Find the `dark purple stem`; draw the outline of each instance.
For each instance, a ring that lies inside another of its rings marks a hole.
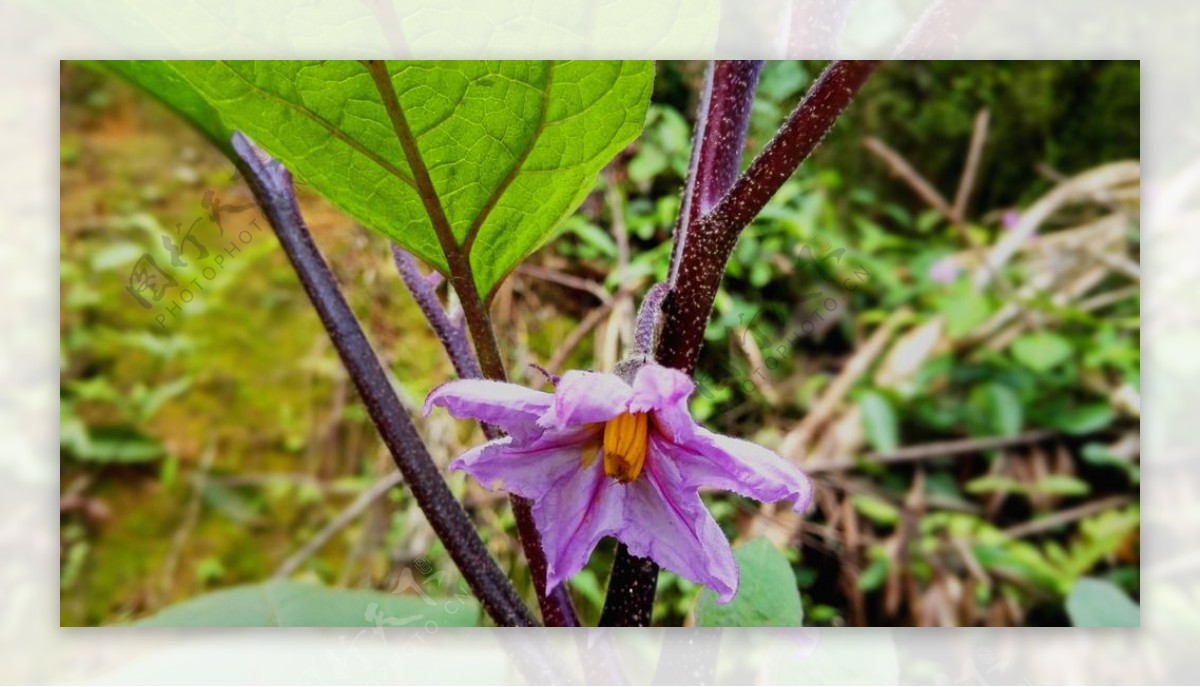
[[[437,282],[422,274],[418,269],[415,258],[396,244],[392,244],[392,252],[395,263],[402,279],[436,335],[441,341],[459,377],[463,379],[481,378],[482,374],[478,361],[471,349],[464,325],[454,323],[440,303],[435,290]]]
[[[684,255],[689,237],[699,226],[700,221],[734,185],[738,177],[753,100],[763,63],[759,61],[713,61],[709,66],[698,112],[688,176],[676,229],[669,282],[672,286],[689,267]],[[650,624],[657,581],[658,567],[652,560],[631,556],[624,544],[618,544],[600,624],[604,626],[646,626]],[[672,299],[667,288],[654,295],[655,312]],[[663,338],[676,333],[660,329],[654,351],[655,359],[663,348]],[[686,369],[690,375],[692,368],[657,360],[661,364]],[[639,321],[639,346],[643,336],[642,325]],[[650,332],[658,325],[656,313]]]
[[[532,626],[537,624],[508,579],[488,553],[459,503],[455,500],[416,429],[396,395],[388,377],[343,296],[301,216],[292,185],[291,174],[238,131],[231,140],[241,168],[317,312],[395,462],[423,512],[485,610],[499,626]]]
[[[875,61],[837,61],[827,68],[745,172],[737,177],[749,115],[760,65],[718,62],[711,64],[697,122],[693,153],[673,250],[669,289],[662,304],[662,318],[653,353],[657,363],[693,374],[717,291],[733,248],[740,234],[816,146],[821,141],[879,63]],[[651,620],[658,568],[652,561],[631,556],[624,545],[618,546],[601,625],[647,625]]]
[[[697,116],[688,176],[676,229],[669,282],[674,283],[680,263],[680,252],[686,243],[686,237],[698,219],[708,212],[728,192],[738,177],[753,100],[763,61],[713,61],[708,69]]]
[[[678,264],[674,266],[671,290],[663,305],[664,320],[655,356],[660,364],[693,373],[717,290],[733,248],[740,234],[823,138],[879,63],[875,61],[837,61],[827,68],[745,172],[707,214],[692,220],[690,228],[675,240],[684,242],[676,251]]]

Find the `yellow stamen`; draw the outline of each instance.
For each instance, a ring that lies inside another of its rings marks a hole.
[[[630,413],[626,412],[606,422],[603,436],[604,468],[606,475],[624,483],[632,482],[640,475],[646,459],[648,435],[648,415],[644,413]]]
[[[594,463],[600,452],[602,443],[601,439],[598,435],[593,438],[586,441],[582,447],[581,454],[581,460],[583,468],[589,468]]]

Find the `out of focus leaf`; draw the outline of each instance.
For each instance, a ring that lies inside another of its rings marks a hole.
[[[1077,627],[1140,627],[1140,607],[1121,590],[1110,582],[1095,578],[1083,578],[1077,582],[1066,601],[1067,612],[1073,625]]]
[[[1067,360],[1073,351],[1070,344],[1064,337],[1052,333],[1045,332],[1021,336],[1013,342],[1011,350],[1017,361],[1036,372],[1044,372],[1056,367]]]
[[[802,63],[797,60],[781,60],[767,62],[764,68],[759,82],[758,93],[772,100],[779,101],[789,98],[801,91],[808,81],[809,77]]]
[[[1020,482],[1010,477],[995,475],[991,475],[977,478],[967,483],[966,488],[967,493],[978,494],[995,492],[1012,493],[1023,493],[1026,489]]]
[[[738,591],[728,605],[717,604],[715,592],[706,589],[700,594],[695,613],[696,625],[702,627],[799,627],[803,622],[803,609],[795,577],[786,559],[766,538],[760,538],[735,548],[734,553],[738,563],[740,578]]]
[[[1005,385],[993,382],[979,386],[972,390],[968,400],[975,433],[981,435],[1015,436],[1021,431],[1023,424],[1023,410],[1019,399],[1014,391]]]
[[[473,626],[478,624],[480,610],[476,601],[468,598],[438,599],[418,596],[389,594],[376,591],[335,589],[292,581],[274,580],[269,582],[232,588],[207,594],[170,607],[135,624],[144,627],[432,627]]]
[[[1078,435],[1093,433],[1106,427],[1112,422],[1114,415],[1111,407],[1104,403],[1094,403],[1070,410],[1056,417],[1053,422],[1054,426],[1065,432]]]
[[[863,515],[878,524],[886,526],[895,525],[899,520],[899,512],[894,506],[887,502],[867,495],[860,494],[852,496],[852,501],[856,509]]]
[[[1076,477],[1068,475],[1047,475],[1036,482],[1033,487],[1033,491],[1061,496],[1085,496],[1091,491],[1088,483]]]
[[[947,332],[950,337],[956,339],[970,332],[987,320],[991,313],[991,307],[984,296],[964,283],[959,287],[938,301],[938,309],[945,316],[947,323]]]
[[[872,446],[878,451],[884,452],[893,451],[899,446],[899,423],[892,405],[884,395],[873,391],[868,391],[859,398],[859,406],[861,410],[864,430]]]
[[[876,557],[860,574],[857,581],[857,587],[864,592],[868,592],[873,591],[881,587],[886,580],[889,568],[887,559],[883,557]]]

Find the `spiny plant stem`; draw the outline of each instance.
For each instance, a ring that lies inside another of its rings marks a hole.
[[[878,61],[838,61],[829,66],[816,81],[779,130],[742,175],[708,213],[693,218],[690,228],[681,235],[683,246],[677,248],[678,264],[673,267],[671,289],[663,305],[664,322],[657,352],[660,364],[683,370],[690,374],[694,371],[717,290],[734,246],[741,233],[828,132],[862,85],[878,65]]]
[[[711,63],[707,73],[696,124],[687,180],[676,230],[669,282],[673,284],[681,262],[680,255],[691,229],[730,189],[738,177],[753,100],[763,61],[716,61]]]
[[[693,374],[718,288],[734,245],[741,233],[826,134],[879,63],[875,61],[835,61],[822,74],[742,176],[737,176],[753,97],[762,63],[718,62],[711,63],[696,125],[693,152],[673,249],[668,292],[662,306],[662,322],[655,349],[657,363]],[[658,569],[652,561],[632,557],[624,546],[618,546],[601,625],[645,625],[650,622]]]
[[[240,159],[240,166],[304,287],[397,466],[426,517],[477,598],[496,623],[503,626],[532,626],[538,624],[507,578],[489,554],[460,504],[455,500],[390,383],[388,377],[343,296],[301,217],[289,172],[239,132],[234,134],[232,144]]]
[[[687,181],[677,227],[668,286],[672,288],[682,272],[692,272],[684,249],[699,220],[729,189],[737,178],[754,96],[763,64],[759,61],[713,61],[709,66],[699,108]],[[651,620],[659,567],[652,560],[632,556],[623,543],[617,549],[600,624],[604,626],[648,626]],[[678,331],[667,329],[665,321],[656,341],[654,357],[661,364],[682,369],[691,374],[695,363],[686,364],[675,356],[668,340],[680,335]],[[671,293],[667,292],[665,302],[671,302]]]

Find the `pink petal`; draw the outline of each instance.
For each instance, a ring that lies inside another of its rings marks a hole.
[[[534,504],[533,514],[547,557],[547,589],[551,590],[580,571],[586,564],[593,550],[603,537],[615,535],[622,525],[625,490],[604,474],[602,459],[598,459],[589,467],[573,471],[561,478]]]
[[[1013,210],[1006,210],[1002,216],[1002,225],[1005,230],[1013,230],[1020,222],[1020,214]]]
[[[663,567],[685,578],[706,586],[717,592],[719,603],[727,603],[736,592],[738,585],[738,569],[727,539],[701,500],[695,487],[686,485],[673,461],[662,452],[663,443],[652,439],[645,469],[640,479],[626,486],[625,522],[617,538],[625,544],[632,555],[650,558]]]
[[[428,415],[434,406],[446,407],[452,416],[460,419],[471,418],[500,427],[509,434],[521,440],[536,438],[542,430],[535,421],[552,406],[553,398],[551,394],[526,388],[518,385],[489,380],[469,379],[448,382],[434,389],[428,396],[424,405],[424,414]]]
[[[634,381],[632,394],[629,401],[629,411],[634,412],[654,411],[656,426],[674,442],[684,442],[692,437],[696,426],[688,410],[688,398],[694,388],[693,381],[680,371],[653,364],[648,364],[639,369]]]
[[[564,374],[556,387],[553,403],[549,411],[539,419],[539,426],[564,428],[578,424],[604,422],[626,411],[631,388],[616,375],[573,370]]]
[[[677,465],[687,484],[693,487],[707,486],[729,491],[764,502],[793,501],[795,512],[803,512],[811,502],[812,488],[809,479],[794,463],[765,448],[754,443],[714,433],[701,427],[697,427],[695,440],[683,445],[672,445],[663,447]]]
[[[945,284],[953,283],[957,278],[960,272],[957,262],[951,256],[947,256],[940,259],[930,266],[927,273],[927,277],[932,281],[936,283]]]
[[[581,467],[582,444],[599,433],[594,427],[565,432],[549,431],[530,443],[514,446],[512,437],[505,437],[477,446],[458,457],[449,466],[451,470],[463,470],[487,488],[501,490],[532,499],[539,499],[559,480]]]

